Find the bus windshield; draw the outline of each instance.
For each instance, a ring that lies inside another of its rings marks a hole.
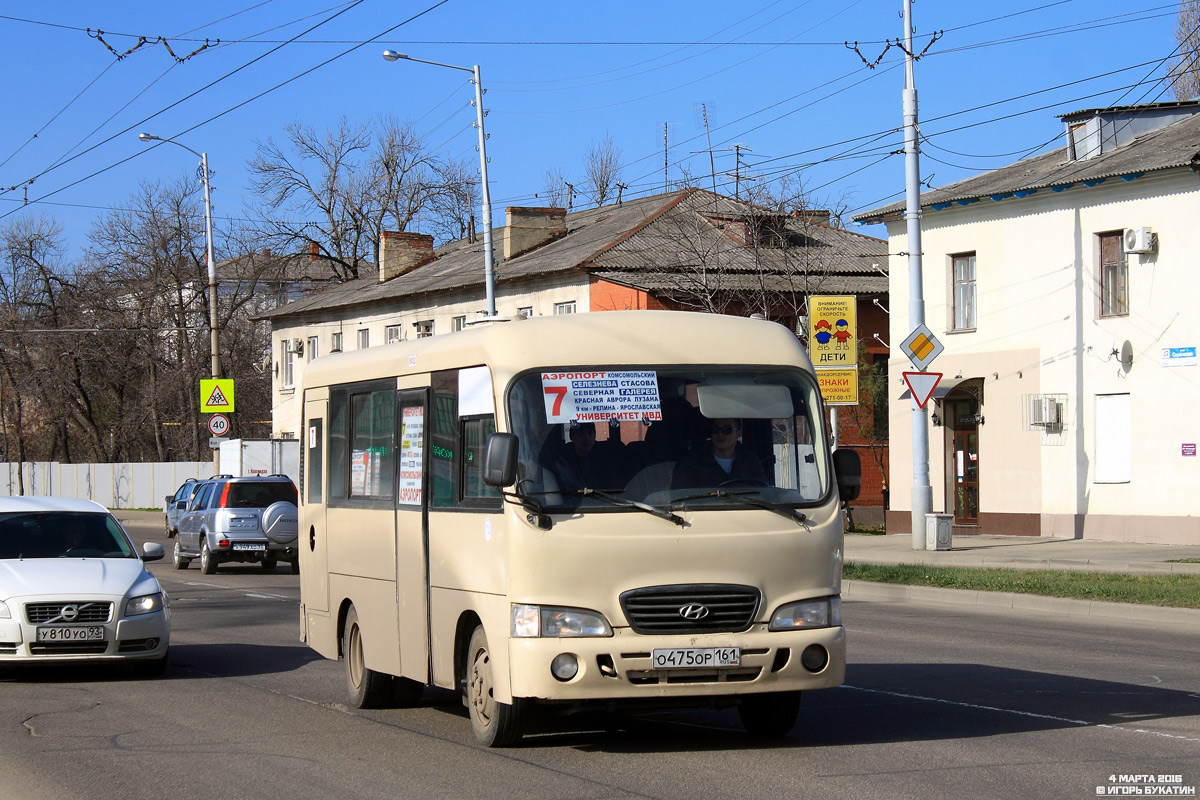
[[[576,367],[524,373],[512,382],[507,399],[508,420],[520,442],[517,492],[535,500],[548,511],[622,511],[648,505],[656,508],[761,506],[765,503],[792,508],[818,504],[827,494],[830,479],[816,381],[800,369],[754,369],[672,366],[626,368]]]

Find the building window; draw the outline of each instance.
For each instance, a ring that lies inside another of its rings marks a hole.
[[[362,329],[357,332],[357,346],[359,350],[369,348],[370,344],[370,340],[369,329]]]
[[[1123,245],[1123,237],[1122,232],[1099,234],[1100,256],[1100,317],[1129,315],[1128,286],[1128,270]]]
[[[1125,483],[1131,481],[1132,441],[1131,427],[1132,421],[1130,394],[1114,394],[1110,395],[1097,395],[1095,399],[1095,450],[1094,483]]]
[[[402,339],[402,327],[399,325],[388,325],[385,330],[385,343],[389,344],[401,341]]]
[[[452,331],[456,332],[464,329],[466,325],[466,316],[456,316],[452,318]]]
[[[343,348],[343,336],[342,332],[335,332],[331,334],[331,352],[341,352]]]
[[[952,315],[953,323],[952,330],[974,330],[977,324],[976,309],[976,255],[971,253],[952,256]]]
[[[416,338],[427,338],[433,336],[433,328],[434,324],[432,320],[415,321],[414,326],[416,333]]]
[[[533,316],[533,307],[522,307],[518,309],[518,314],[523,318],[527,319]]]
[[[310,361],[318,357],[318,343],[319,337],[315,336],[310,336],[307,341],[306,358]]]
[[[571,302],[555,303],[554,310],[555,315],[570,314],[576,313],[576,301],[569,301]]]
[[[295,360],[296,354],[291,339],[284,339],[281,343],[282,355],[281,376],[281,386],[284,388],[290,388],[294,387],[295,366]]]

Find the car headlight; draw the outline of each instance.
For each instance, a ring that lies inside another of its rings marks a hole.
[[[128,599],[125,608],[125,615],[130,616],[141,615],[156,612],[162,610],[166,603],[164,593],[160,592]]]
[[[10,613],[7,605],[2,601],[0,601],[0,619],[6,619],[10,618]]]
[[[840,626],[842,622],[840,595],[823,598],[789,603],[778,608],[772,616],[769,627],[771,631],[810,629]]]
[[[511,636],[519,638],[545,637],[549,638],[572,637],[605,637],[612,636],[612,629],[600,613],[581,609],[554,607],[523,604],[513,604],[511,614]]]

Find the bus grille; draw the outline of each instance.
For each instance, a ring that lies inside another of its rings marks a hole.
[[[735,585],[699,584],[648,587],[627,591],[620,596],[621,606],[632,629],[638,634],[689,634],[719,632],[737,632],[747,630],[754,620],[760,600],[759,591],[754,587]]]

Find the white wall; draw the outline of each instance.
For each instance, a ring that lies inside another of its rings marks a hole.
[[[1196,486],[1200,486],[1200,457],[1182,457],[1182,444],[1200,442],[1200,427],[1192,410],[1200,399],[1200,367],[1162,367],[1161,348],[1200,345],[1200,223],[1200,184],[1189,170],[1178,170],[1125,182],[1116,177],[1090,189],[1080,184],[1058,194],[1044,188],[1033,196],[923,212],[922,233],[925,320],[947,348],[929,370],[985,378],[984,424],[980,429],[981,511],[1048,514],[1043,533],[1065,534],[1074,515],[1105,519],[1104,537],[1152,541],[1154,525],[1174,536],[1200,536],[1194,522]],[[1124,317],[1098,318],[1098,233],[1151,226],[1160,238],[1155,255],[1128,255],[1131,314]],[[1130,481],[1104,484],[1095,480],[1095,397],[1113,393],[1129,393],[1132,408]],[[978,318],[975,332],[949,333],[950,255],[976,253]],[[891,404],[892,509],[908,508],[912,475],[909,401]],[[1066,394],[1065,429],[1052,435],[1022,426],[1022,401],[1027,394]],[[909,334],[907,257],[891,257],[891,342],[899,343]],[[941,482],[940,445],[943,430],[933,428],[929,439],[935,511],[946,502]],[[908,252],[904,222],[889,224],[889,252]],[[904,388],[899,372],[914,369],[902,355],[891,362],[895,400]],[[1112,353],[1129,341],[1134,363],[1127,371]],[[1138,524],[1145,517],[1159,518],[1154,523]]]
[[[22,490],[17,475],[24,476],[23,493],[28,496],[59,496],[93,500],[111,509],[130,509],[163,508],[166,495],[172,495],[187,478],[207,478],[213,473],[211,461],[193,462],[115,463],[91,464],[63,464],[56,462],[24,462],[18,474],[18,463],[0,463],[0,496],[15,496]]]

